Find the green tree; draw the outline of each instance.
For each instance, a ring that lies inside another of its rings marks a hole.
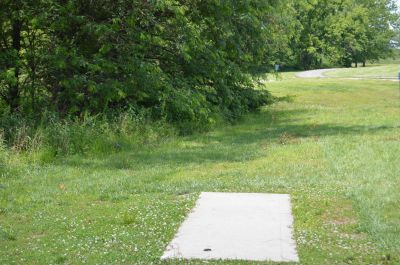
[[[226,119],[233,120],[270,102],[270,97],[267,92],[254,90],[255,71],[271,61],[278,45],[273,40],[284,27],[274,21],[288,2],[253,0],[244,2],[211,0],[199,1],[160,0],[156,1],[127,0],[109,1],[40,0],[30,1],[1,1],[1,74],[0,89],[5,103],[13,111],[34,113],[38,105],[56,113],[59,117],[78,116],[88,113],[95,114],[121,110],[130,107],[149,109],[155,118],[164,118],[175,123],[194,124],[200,128],[212,123],[213,116],[222,113]]]
[[[321,0],[314,0],[312,1],[296,1],[295,6],[297,20],[300,25],[298,34],[293,36],[292,44],[292,48],[297,57],[297,65],[302,68],[313,68],[321,66],[322,59],[327,58],[332,62],[348,67],[354,63],[363,62],[364,66],[367,60],[374,61],[390,56],[390,41],[394,35],[394,26],[398,16],[395,11],[394,1],[390,0],[379,0],[375,1],[367,0],[337,0],[333,1]]]

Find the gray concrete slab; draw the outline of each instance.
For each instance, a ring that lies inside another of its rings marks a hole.
[[[296,249],[296,244],[293,238],[293,220],[289,195],[281,194],[258,194],[236,193],[211,193],[205,192],[200,195],[195,207],[181,226],[175,237],[167,247],[161,259],[212,259],[288,262],[298,262],[299,260]]]

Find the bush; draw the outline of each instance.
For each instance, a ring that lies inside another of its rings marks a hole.
[[[232,122],[237,120],[247,113],[257,111],[262,107],[268,104],[272,104],[274,102],[274,98],[272,96],[268,91],[262,90],[255,90],[251,88],[238,88],[235,90],[230,91],[229,96],[224,100],[226,101],[223,105],[223,112],[226,119]]]
[[[204,95],[196,91],[188,90],[177,90],[169,94],[165,101],[163,108],[163,113],[165,113],[166,120],[174,125],[178,129],[179,133],[184,135],[192,133],[196,131],[204,131],[209,129],[214,123],[212,107]]]

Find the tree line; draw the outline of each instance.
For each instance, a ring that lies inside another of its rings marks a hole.
[[[319,68],[326,62],[348,67],[355,63],[378,60],[389,56],[399,20],[392,0],[261,0],[83,0],[0,0],[0,109],[3,116],[18,114],[38,118],[45,112],[55,113],[60,119],[135,109],[146,110],[153,119],[163,119],[181,129],[200,130],[206,128],[220,118],[232,121],[275,100],[266,90],[257,89],[256,78],[273,69],[274,64],[303,69]]]
[[[297,56],[296,65],[302,68],[310,69],[321,66],[324,59],[332,63],[346,67],[356,66],[361,63],[365,66],[368,61],[375,61],[390,56],[394,47],[391,45],[391,41],[399,35],[399,18],[395,1],[383,0],[320,0],[316,1],[295,1],[296,19],[299,23],[299,33],[294,35],[295,41],[293,41],[291,47]]]

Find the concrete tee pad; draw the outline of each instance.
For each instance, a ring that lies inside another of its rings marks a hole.
[[[212,259],[262,261],[291,262],[298,262],[299,260],[296,250],[296,244],[293,238],[293,218],[291,213],[290,196],[283,194],[256,194],[234,193],[211,193],[205,192],[200,195],[195,207],[181,226],[175,237],[168,246],[161,259]]]

